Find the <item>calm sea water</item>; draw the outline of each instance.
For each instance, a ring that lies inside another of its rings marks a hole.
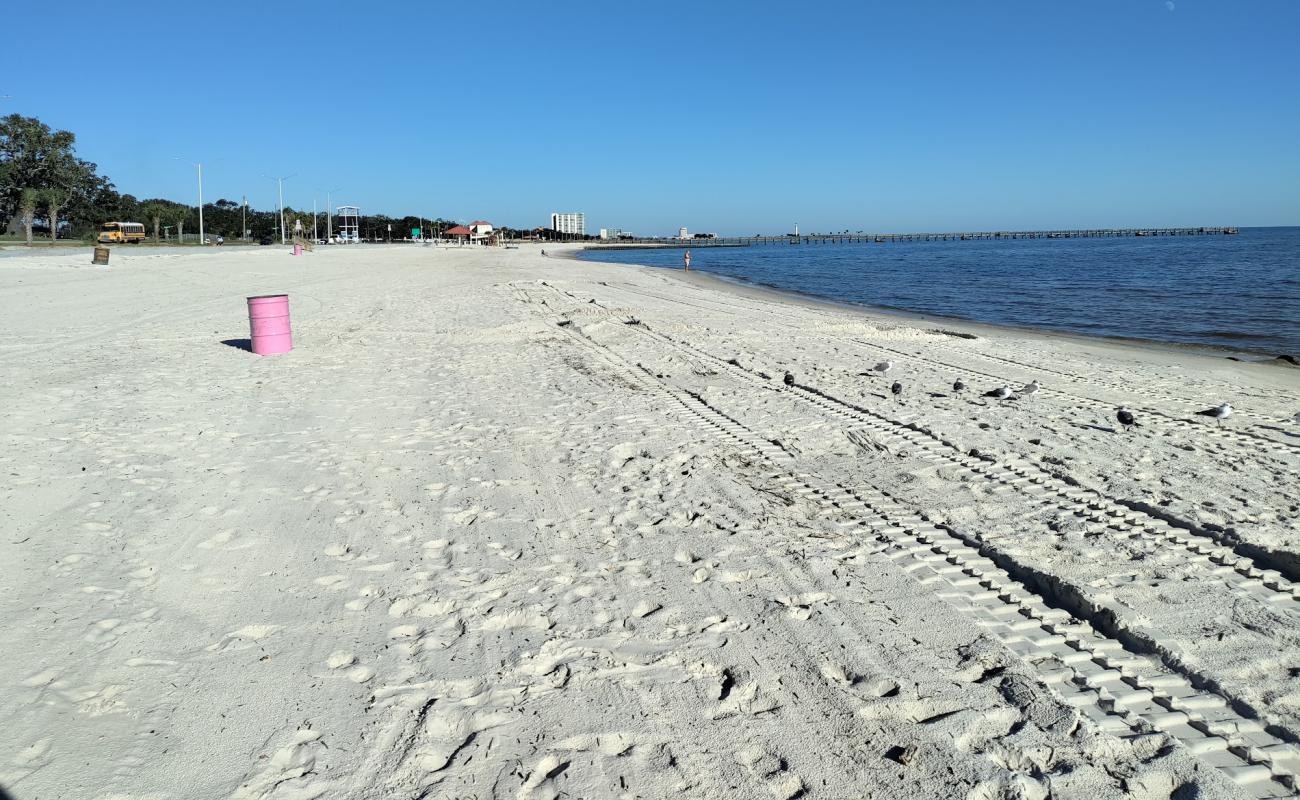
[[[1236,235],[1143,238],[996,240],[872,244],[778,245],[692,250],[692,269],[780,289],[791,290],[846,302],[998,324],[1042,328],[1092,335],[1218,346],[1266,354],[1300,354],[1300,227],[1243,229]],[[682,250],[584,251],[583,260],[630,263],[681,269]]]

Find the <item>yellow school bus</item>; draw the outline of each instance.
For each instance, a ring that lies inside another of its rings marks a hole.
[[[107,222],[102,225],[97,241],[101,243],[141,243],[145,238],[145,228],[142,223],[126,222]]]

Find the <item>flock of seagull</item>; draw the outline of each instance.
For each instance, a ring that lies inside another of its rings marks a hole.
[[[1016,391],[1005,385],[983,392],[981,396],[998,402],[1032,398],[1041,391],[1041,385],[1036,378]],[[1230,403],[1223,403],[1217,406],[1195,412],[1196,415],[1212,418],[1219,425],[1234,413]],[[1141,426],[1132,411],[1121,405],[1116,411],[1116,419],[1126,431]],[[886,360],[876,364],[867,375],[887,376],[895,366],[893,360]],[[894,381],[889,389],[895,401],[900,402],[904,389],[902,382]],[[967,384],[959,377],[952,385],[953,394],[960,395],[967,389]],[[796,382],[792,373],[786,372],[784,376],[784,385],[793,386]],[[1300,414],[1296,414],[1295,421],[1300,423]]]

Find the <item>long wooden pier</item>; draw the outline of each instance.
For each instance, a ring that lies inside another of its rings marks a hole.
[[[805,245],[855,243],[891,243],[900,242],[1083,238],[1236,235],[1240,229],[1233,227],[1198,227],[1194,228],[1130,228],[1035,231],[1002,231],[923,233],[882,233],[790,234],[782,236],[722,237],[681,239],[662,237],[640,237],[611,241],[607,244],[593,241],[587,244],[605,249],[648,247],[681,248],[726,247],[765,245]]]

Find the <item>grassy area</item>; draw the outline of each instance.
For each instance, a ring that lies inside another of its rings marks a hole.
[[[59,239],[54,242],[45,237],[33,237],[32,248],[67,247],[88,247],[96,244],[95,239]],[[146,241],[139,244],[114,244],[113,247],[133,248],[168,247],[201,247],[197,242],[187,242],[183,243],[165,240],[160,242]],[[21,236],[16,237],[0,235],[0,246],[23,246],[27,243],[25,237]],[[237,241],[227,240],[223,246],[249,245],[256,245],[257,241]]]

